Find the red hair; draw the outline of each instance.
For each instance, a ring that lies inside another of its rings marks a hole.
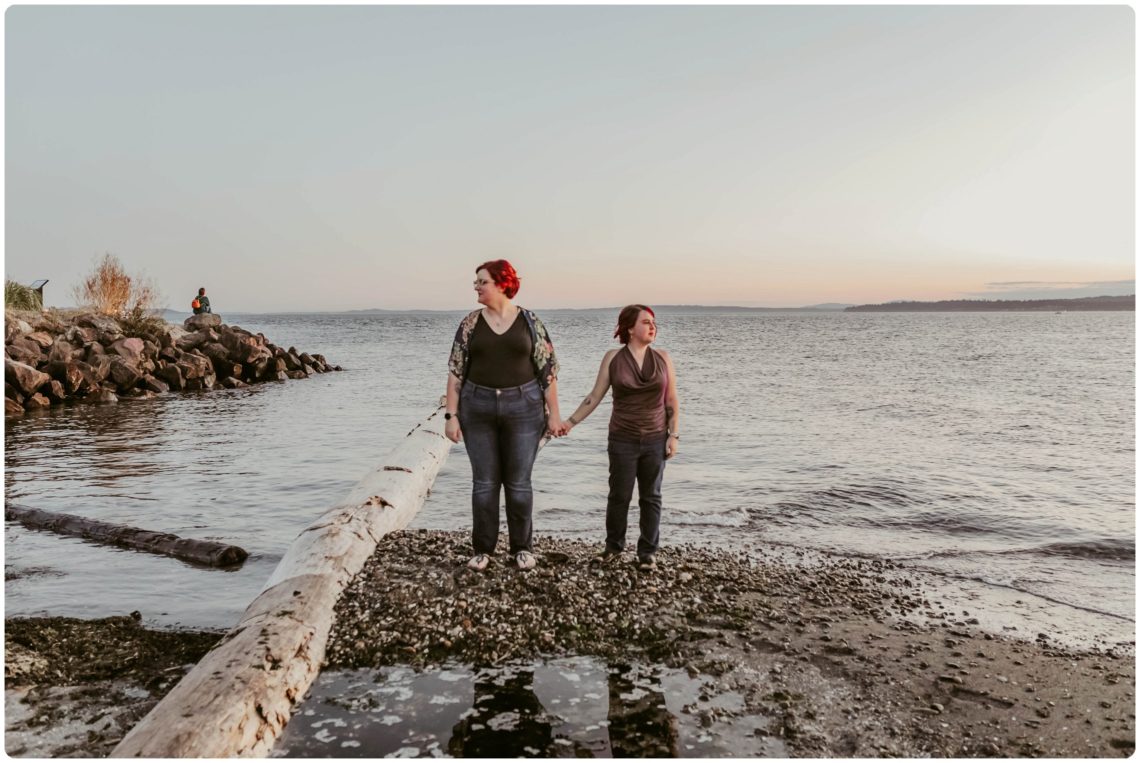
[[[475,273],[483,269],[487,270],[495,284],[501,288],[507,298],[513,298],[517,293],[520,287],[520,280],[516,271],[509,261],[502,259],[485,262],[477,267]]]
[[[655,318],[655,314],[652,308],[645,305],[637,304],[633,304],[623,308],[619,314],[617,326],[614,335],[623,345],[628,344],[630,340],[630,332],[636,324],[638,318],[641,312],[645,311]]]

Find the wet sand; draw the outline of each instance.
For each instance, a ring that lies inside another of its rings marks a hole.
[[[8,618],[5,622],[5,751],[12,757],[105,757],[132,726],[147,713],[220,638],[220,633],[153,631],[142,627],[139,613],[92,620],[56,617],[38,618]]]

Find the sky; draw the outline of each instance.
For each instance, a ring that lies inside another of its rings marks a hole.
[[[531,308],[596,307],[629,303],[791,306],[918,299],[1067,297],[1135,292],[1135,18],[1127,6],[623,6],[340,6],[13,6],[5,12],[5,274],[20,283],[48,277],[47,304],[72,306],[72,289],[105,251],[157,286],[170,306],[184,311],[203,285],[218,312],[472,308],[474,268],[486,259],[509,258],[523,279],[516,302]]]

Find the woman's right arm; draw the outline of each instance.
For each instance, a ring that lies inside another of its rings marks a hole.
[[[458,411],[460,384],[460,379],[449,371],[445,399],[445,411],[451,413],[452,417],[445,422],[445,436],[454,443],[460,442],[462,436],[458,419],[456,415]]]
[[[565,432],[569,432],[572,427],[580,423],[594,411],[604,397],[610,386],[609,366],[612,359],[617,350],[612,350],[607,352],[602,361],[594,387],[575,411],[568,418],[564,420]]]

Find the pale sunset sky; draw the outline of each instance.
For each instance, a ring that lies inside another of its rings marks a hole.
[[[505,256],[524,279],[518,303],[540,309],[645,303],[792,306],[913,299],[1012,298],[1135,293],[1135,12],[1126,6],[332,7],[272,6],[13,6],[5,13],[6,276],[24,283],[48,277],[47,304],[72,305],[71,289],[104,251],[154,280],[171,307],[185,311],[198,286],[206,286],[218,312],[471,308],[473,269],[481,261]]]

